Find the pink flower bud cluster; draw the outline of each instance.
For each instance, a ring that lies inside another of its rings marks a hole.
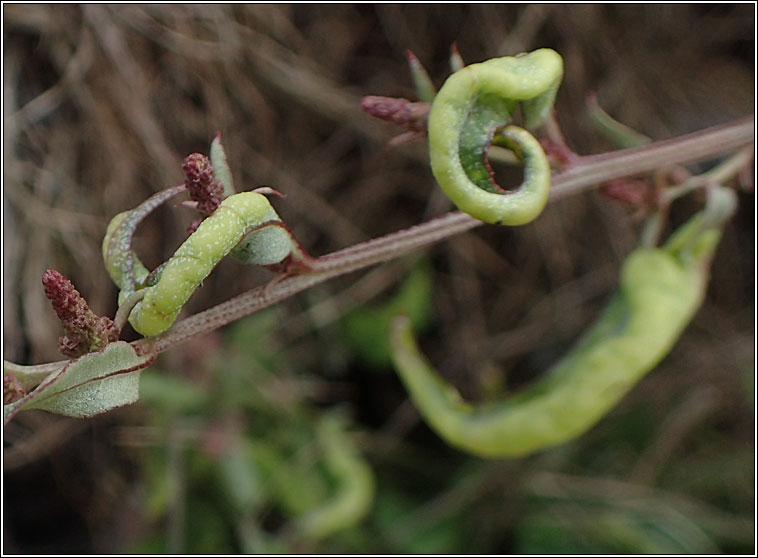
[[[50,269],[43,274],[42,281],[46,296],[50,300],[59,319],[62,323],[66,334],[59,339],[59,349],[65,356],[76,357],[102,348],[109,343],[118,340],[119,330],[110,318],[98,316],[90,310],[86,302],[70,281],[56,270]]]
[[[182,167],[186,176],[185,184],[191,198],[197,205],[197,209],[206,216],[213,214],[221,202],[224,193],[222,184],[216,180],[215,173],[208,157],[199,153],[194,153],[189,155],[184,159]]]

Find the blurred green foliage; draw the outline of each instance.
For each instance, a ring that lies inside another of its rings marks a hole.
[[[424,332],[429,324],[432,310],[433,272],[428,261],[422,258],[412,268],[407,278],[384,303],[363,306],[355,309],[343,317],[342,322],[343,339],[354,355],[366,364],[376,369],[389,368],[391,364],[389,341],[390,324],[393,318],[400,314],[408,316],[415,331]]]
[[[308,395],[308,378],[293,369],[286,354],[266,341],[266,334],[281,319],[278,309],[268,309],[230,327],[206,385],[169,375],[156,367],[143,372],[140,404],[149,415],[144,421],[158,437],[141,460],[144,514],[153,527],[130,552],[256,553],[303,552],[435,554],[497,551],[525,554],[643,554],[716,553],[725,548],[746,552],[751,546],[750,517],[738,513],[750,504],[748,492],[719,502],[721,509],[709,503],[750,479],[753,461],[749,451],[736,449],[720,462],[713,462],[708,445],[719,440],[717,433],[704,432],[689,458],[670,463],[659,472],[668,490],[610,479],[629,476],[629,467],[654,443],[659,431],[645,401],[617,410],[587,436],[525,460],[487,461],[465,456],[446,447],[421,424],[403,441],[374,432],[355,435],[356,424],[337,409],[318,407]],[[342,326],[358,323],[365,336],[346,337],[357,365],[381,368],[382,352],[369,349],[398,308],[424,308],[416,314],[421,323],[428,323],[431,290],[426,262],[415,266],[387,300],[348,315]]]
[[[202,387],[153,367],[145,373],[141,389],[141,403],[150,414],[150,425],[166,439],[148,449],[143,470],[146,494],[144,514],[158,525],[181,507],[180,516],[188,522],[175,528],[181,533],[180,539],[154,537],[131,549],[135,552],[173,552],[190,548],[194,552],[224,552],[269,553],[308,547],[324,537],[332,536],[361,522],[373,502],[374,475],[356,447],[350,423],[339,411],[322,412],[310,405],[302,392],[290,392],[284,410],[278,389],[300,388],[277,385],[276,372],[287,364],[284,356],[266,344],[259,332],[269,329],[278,312],[268,310],[233,327],[222,350],[227,357],[216,367],[210,385]],[[275,523],[281,540],[274,539],[264,527],[269,520]]]

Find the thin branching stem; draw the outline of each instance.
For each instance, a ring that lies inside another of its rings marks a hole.
[[[666,190],[666,201],[670,202],[691,192],[700,188],[714,184],[720,184],[732,177],[748,164],[754,155],[754,151],[752,147],[747,147],[739,151],[726,160],[707,172],[692,177],[681,183],[671,187]]]
[[[462,213],[456,211],[422,224],[341,250],[317,259],[310,272],[277,280],[267,285],[255,288],[212,308],[177,323],[165,333],[153,339],[145,339],[135,342],[145,349],[159,352],[195,336],[217,328],[293,295],[328,279],[396,258],[454,235],[471,229],[484,223]],[[579,157],[566,168],[553,176],[550,201],[576,194],[610,180],[651,172],[657,169],[709,158],[750,146],[754,140],[754,117],[750,116],[725,125],[714,127],[691,134],[642,146],[596,155]]]
[[[711,158],[718,155],[731,152],[753,144],[754,140],[754,117],[752,115],[724,125],[709,128],[690,134],[641,146],[595,155],[581,157],[564,170],[553,176],[553,187],[550,199],[559,199],[606,181],[650,172],[659,169]]]
[[[468,215],[455,211],[419,225],[337,251],[317,259],[309,272],[283,278],[253,289],[223,303],[179,322],[159,337],[134,341],[134,345],[145,351],[161,352],[191,338],[222,326],[293,295],[328,279],[396,258],[483,224]],[[610,180],[652,172],[659,169],[707,159],[749,147],[754,143],[754,119],[752,115],[727,124],[710,128],[687,135],[638,147],[573,159],[570,165],[553,175],[550,200],[554,201],[577,194]],[[24,378],[24,386],[30,388],[46,376],[61,369],[69,361],[61,361],[31,366],[24,366],[4,361],[4,373],[14,373],[19,379]]]

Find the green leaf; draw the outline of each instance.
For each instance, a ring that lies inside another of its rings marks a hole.
[[[36,389],[20,400],[4,407],[4,419],[6,424],[19,410],[38,409],[61,415],[79,418],[88,418],[137,401],[139,396],[139,372],[153,361],[155,354],[138,354],[132,346],[125,342],[119,341],[110,344],[100,351],[93,352],[71,361],[59,371],[48,376]]]
[[[224,510],[200,493],[192,493],[186,500],[186,511],[185,536],[178,549],[179,553],[183,551],[195,554],[232,554],[238,551],[235,545],[233,535],[224,518]],[[176,553],[170,546],[163,552],[170,553]]]
[[[265,486],[275,504],[280,507],[286,516],[291,517],[299,516],[318,505],[328,495],[328,482],[321,467],[313,466],[313,462],[307,455],[300,453],[293,457],[279,447],[269,435],[269,439],[257,439],[248,444],[248,450],[253,460],[262,485]]]
[[[242,515],[251,514],[258,510],[264,503],[267,497],[266,490],[262,483],[256,466],[254,453],[256,448],[251,442],[239,437],[231,445],[218,461],[218,473],[229,502],[238,514]]]
[[[140,389],[142,402],[157,409],[169,409],[175,412],[182,412],[187,413],[199,410],[206,404],[209,395],[207,391],[186,379],[168,375],[163,371],[152,368],[142,375]]]
[[[433,286],[431,269],[427,263],[420,263],[414,267],[410,274],[397,291],[387,302],[380,306],[359,308],[347,315],[343,321],[345,339],[354,353],[367,363],[376,368],[389,368],[391,363],[389,341],[390,323],[397,314],[404,314],[409,317],[415,330],[423,331],[428,323],[431,311],[431,299]]]
[[[417,495],[411,496],[406,492],[401,492],[386,486],[377,496],[374,516],[382,541],[389,547],[392,554],[412,555],[417,554],[447,554],[463,552],[470,552],[471,542],[462,508],[457,506],[451,513],[424,515],[418,513],[428,502]]]
[[[603,110],[599,104],[596,95],[591,95],[587,100],[587,108],[590,118],[597,129],[608,139],[620,148],[628,148],[635,147],[647,144],[651,142],[650,138],[628,126],[616,120]]]
[[[406,54],[412,78],[419,100],[423,102],[431,103],[436,95],[436,89],[431,79],[423,66],[416,56],[409,50],[406,53]]]
[[[368,514],[372,506],[375,490],[375,483],[373,471],[354,446],[348,434],[343,430],[344,426],[343,422],[337,415],[327,415],[321,421],[317,429],[317,436],[324,452],[324,463],[336,482],[336,486],[331,497],[297,519],[298,530],[307,538],[317,540],[331,535],[336,532],[356,525]]]
[[[582,554],[590,553],[613,554],[708,554],[717,553],[718,549],[700,527],[685,514],[669,512],[662,506],[658,509],[599,509],[587,504],[583,506],[560,506],[548,508],[541,514],[525,518],[517,532],[517,552],[536,555],[561,553]]]
[[[179,185],[159,192],[150,197],[134,209],[120,213],[113,217],[108,226],[102,245],[102,253],[105,266],[111,278],[121,291],[119,298],[119,305],[147,279],[149,272],[131,249],[131,241],[137,227],[142,220],[159,206],[185,189],[184,185]]]
[[[222,185],[224,189],[224,196],[227,197],[235,193],[235,189],[233,184],[231,171],[227,159],[221,140],[221,134],[219,131],[217,137],[213,139],[210,149],[210,159],[216,178]]]
[[[234,259],[243,264],[262,265],[276,264],[282,261],[292,252],[293,242],[289,232],[284,228],[275,224],[258,228],[249,233],[231,250],[230,254]],[[268,207],[257,224],[262,224],[268,222],[281,222],[281,219],[272,206],[267,202]]]

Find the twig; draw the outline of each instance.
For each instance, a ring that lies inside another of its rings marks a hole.
[[[311,273],[283,278],[272,285],[261,286],[175,324],[171,329],[156,338],[139,340],[135,343],[145,349],[159,352],[197,335],[210,331],[291,296],[330,278],[393,259],[451,236],[471,229],[484,223],[457,211],[422,224],[338,251],[318,259]],[[609,180],[650,172],[660,168],[709,158],[748,146],[754,141],[754,119],[752,115],[731,123],[707,129],[691,134],[638,147],[597,155],[580,157],[567,168],[553,176],[550,200],[554,201],[578,193]]]
[[[167,332],[157,337],[135,341],[133,345],[145,351],[161,352],[190,338],[208,332],[291,296],[328,279],[396,258],[454,235],[471,229],[484,223],[457,211],[419,225],[337,251],[317,259],[312,272],[286,277],[271,284],[258,287],[205,311],[178,322]],[[657,169],[711,158],[748,147],[754,143],[754,118],[752,115],[727,124],[710,128],[691,134],[638,147],[596,155],[579,157],[568,167],[553,176],[550,200],[554,201],[576,194],[613,179],[651,172]],[[61,361],[32,366],[24,366],[4,361],[4,373],[12,372],[22,381],[22,385],[32,387],[48,375],[61,369],[69,361]]]

